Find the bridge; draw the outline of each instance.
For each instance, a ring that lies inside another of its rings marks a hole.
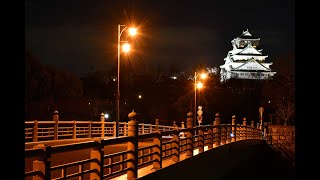
[[[200,179],[232,179],[242,177],[248,179],[252,178],[267,179],[294,179],[294,128],[271,127],[267,129],[260,125],[255,126],[252,120],[249,126],[245,117],[240,125],[236,123],[236,116],[232,116],[232,124],[221,124],[220,115],[217,113],[212,124],[193,127],[193,116],[192,112],[187,113],[186,128],[183,123],[180,128],[175,123],[171,126],[162,126],[157,119],[155,125],[147,124],[138,124],[135,111],[130,113],[128,123],[119,123],[119,137],[115,137],[115,122],[106,122],[102,114],[100,122],[59,121],[59,116],[57,110],[53,117],[53,121],[41,121],[25,122],[25,136],[26,140],[25,161],[25,179],[82,179],[97,179],[167,179],[187,179],[191,178]]]

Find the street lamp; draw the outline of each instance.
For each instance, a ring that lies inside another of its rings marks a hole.
[[[121,36],[125,29],[127,29],[127,26],[118,24],[118,60],[117,77],[117,83],[116,108],[116,137],[120,136],[119,135],[119,129],[120,111],[120,44],[122,43],[126,43],[121,47],[123,47],[123,51],[127,53],[128,52],[130,51],[130,44],[125,41],[121,41]],[[129,35],[134,36],[136,35],[137,31],[137,29],[135,28],[128,28],[129,30]]]
[[[194,126],[196,126],[196,121],[197,105],[197,88],[200,89],[204,86],[203,85],[202,82],[197,82],[197,79],[200,74],[200,78],[202,79],[206,79],[207,75],[207,74],[204,73],[198,74],[197,73],[195,70],[194,83],[194,88],[195,92],[194,97]]]

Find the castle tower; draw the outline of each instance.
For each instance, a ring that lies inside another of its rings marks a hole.
[[[265,60],[268,56],[262,54],[262,49],[260,50],[257,49],[260,39],[252,36],[248,29],[242,33],[239,37],[235,38],[231,41],[233,49],[229,51],[227,55],[224,59],[225,63],[220,66],[221,71],[220,72],[220,82],[224,82],[231,78],[240,79],[259,79],[263,80],[272,78],[276,72],[271,70],[270,66],[272,65],[272,62],[265,62]]]

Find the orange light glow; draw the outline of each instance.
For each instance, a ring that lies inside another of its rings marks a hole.
[[[124,52],[129,52],[130,51],[131,45],[128,43],[124,43],[126,44],[123,44],[122,48]]]
[[[197,88],[200,89],[203,87],[203,83],[199,82],[197,84]]]
[[[200,75],[201,79],[206,79],[207,75],[208,74],[203,73]]]
[[[137,34],[137,28],[129,28],[128,31],[129,31],[129,35],[134,36]]]

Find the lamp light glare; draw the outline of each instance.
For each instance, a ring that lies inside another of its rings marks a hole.
[[[137,34],[137,28],[129,28],[129,35],[134,36]]]
[[[128,43],[124,43],[126,44],[123,44],[122,48],[124,52],[129,52],[130,51],[131,45]]]

